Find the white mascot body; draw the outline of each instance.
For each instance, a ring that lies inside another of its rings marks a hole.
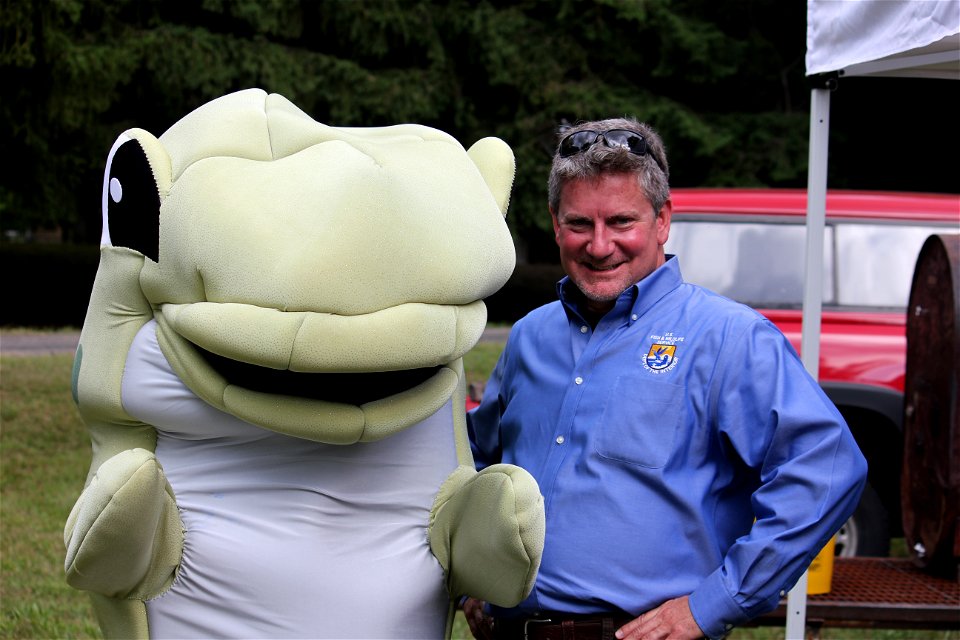
[[[513,244],[504,221],[514,172],[513,154],[503,141],[487,137],[466,150],[446,133],[418,125],[337,129],[316,122],[283,97],[254,89],[223,96],[188,114],[158,138],[138,128],[123,133],[111,151],[104,180],[101,259],[74,366],[74,396],[94,443],[90,474],[65,528],[67,580],[91,594],[101,627],[107,637],[200,638],[438,638],[450,635],[454,600],[467,593],[509,607],[530,593],[543,547],[543,502],[534,479],[518,467],[500,465],[475,473],[466,434],[462,357],[478,340],[487,319],[482,299],[503,286],[514,266]]]

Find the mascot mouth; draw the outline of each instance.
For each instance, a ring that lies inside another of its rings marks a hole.
[[[304,315],[254,311],[228,327],[225,322],[205,321],[192,326],[193,318],[204,320],[205,310],[218,310],[225,305],[202,305],[199,313],[190,309],[164,305],[164,312],[156,315],[158,343],[172,370],[191,391],[217,409],[260,427],[296,437],[332,444],[346,444],[379,440],[428,418],[459,394],[455,405],[465,401],[462,397],[462,365],[459,359],[444,362],[435,357],[411,362],[406,358],[408,366],[370,367],[350,347],[350,339],[329,340],[319,345],[299,321]],[[287,333],[250,332],[263,318],[282,320],[289,318],[298,321]],[[256,362],[220,354],[261,354]],[[367,350],[381,353],[380,361],[389,351],[374,346]],[[177,314],[183,308],[189,313]]]
[[[344,403],[358,406],[412,389],[436,375],[441,367],[420,368],[407,370],[363,373],[301,372],[275,369],[246,363],[216,354],[191,343],[201,357],[218,373],[233,385],[265,394],[299,397],[322,401]]]

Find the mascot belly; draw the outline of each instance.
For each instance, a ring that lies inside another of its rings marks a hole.
[[[445,133],[415,125],[363,129],[335,128],[317,123],[282,97],[251,89],[219,98],[187,115],[159,138],[137,128],[123,133],[110,152],[104,182],[101,259],[74,366],[73,393],[94,445],[90,473],[65,527],[67,581],[89,592],[106,637],[201,638],[426,638],[450,636],[454,600],[468,594],[510,607],[528,595],[539,567],[544,535],[543,500],[530,474],[508,464],[475,472],[466,435],[462,355],[476,343],[487,320],[482,299],[502,286],[514,268],[512,242],[503,219],[513,181],[513,155],[502,141],[487,137],[466,150]]]
[[[327,445],[275,433],[241,421],[204,403],[180,382],[161,355],[152,320],[139,332],[126,363],[122,398],[131,415],[156,427],[158,434],[156,455],[175,494],[187,536],[181,564],[181,577],[164,595],[146,603],[151,630],[158,637],[317,637],[319,631],[340,638],[356,634],[360,620],[367,637],[427,638],[443,636],[447,605],[442,572],[424,541],[425,526],[438,487],[456,467],[450,406],[392,437],[358,446]],[[247,603],[243,619],[223,607],[223,602]],[[355,469],[365,469],[362,479],[356,476]]]

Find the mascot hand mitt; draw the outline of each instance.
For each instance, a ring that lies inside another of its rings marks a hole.
[[[412,124],[371,128],[335,128],[318,123],[282,96],[252,89],[220,97],[185,116],[158,138],[139,128],[123,132],[110,151],[104,179],[101,257],[74,365],[73,394],[92,441],[91,472],[65,526],[67,581],[90,594],[106,637],[205,638],[424,638],[450,636],[455,599],[464,593],[510,607],[529,594],[539,566],[544,536],[543,500],[534,479],[517,466],[499,465],[475,472],[466,431],[463,356],[479,339],[487,319],[482,299],[502,287],[514,269],[514,251],[504,219],[515,169],[512,150],[496,137],[478,140],[468,151],[442,131]]]

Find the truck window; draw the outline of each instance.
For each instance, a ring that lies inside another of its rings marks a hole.
[[[685,279],[728,297],[755,307],[770,308],[799,308],[802,303],[805,242],[806,230],[801,224],[754,222],[724,222],[681,220],[673,219],[665,252],[678,255]],[[825,252],[824,293],[826,299],[833,299],[832,256]],[[824,229],[827,234],[826,244],[832,243],[832,230]]]
[[[757,221],[720,221],[698,220],[674,216],[665,252],[679,256],[683,274],[687,280],[754,307],[763,308],[800,308],[802,304],[806,230],[805,225],[776,219]],[[942,227],[845,221],[828,223],[824,230],[823,305],[884,309],[905,309],[908,299],[916,260],[923,242],[932,234],[945,231]]]

